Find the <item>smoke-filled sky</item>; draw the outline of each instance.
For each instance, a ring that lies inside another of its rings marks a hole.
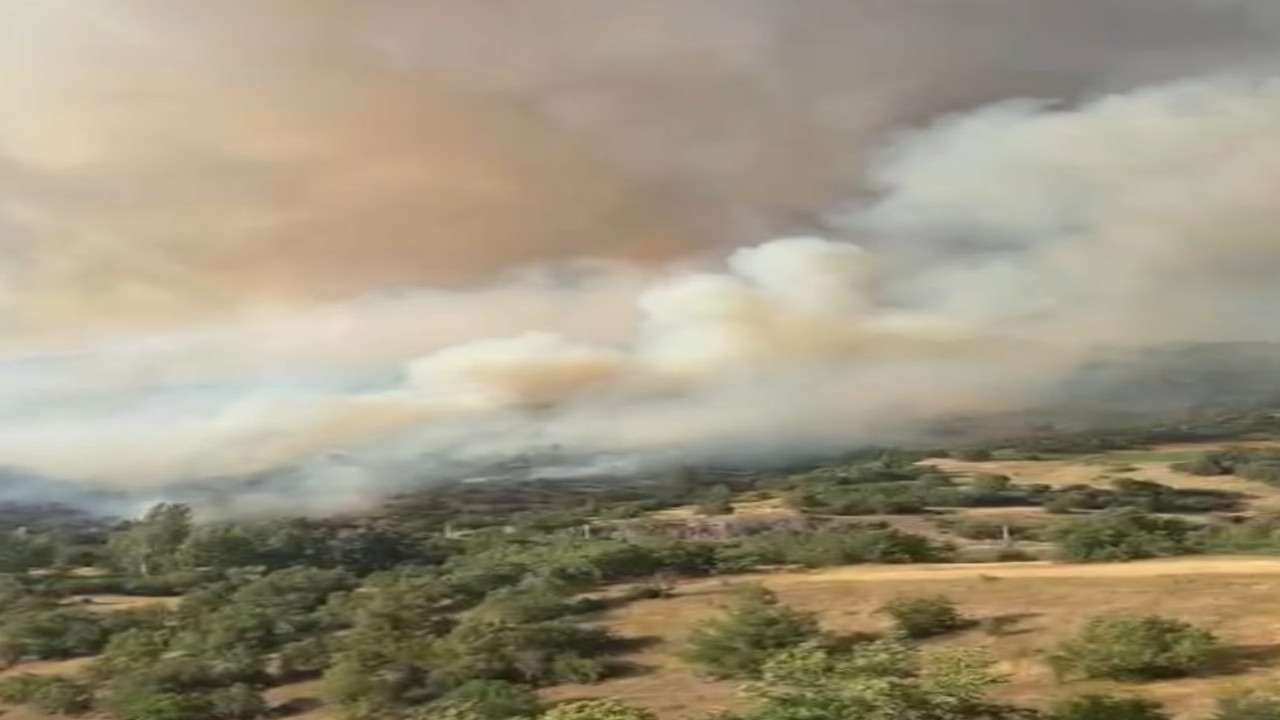
[[[1275,84],[1280,8],[1260,0],[0,0],[0,463],[122,488],[254,470],[350,446],[425,449],[511,450],[532,437],[585,452],[794,447],[886,437],[946,411],[999,409],[1040,394],[1099,343],[1277,337],[1279,300],[1280,86]]]

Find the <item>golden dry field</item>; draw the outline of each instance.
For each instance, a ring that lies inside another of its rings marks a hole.
[[[837,632],[883,630],[886,621],[874,611],[899,594],[945,594],[956,600],[971,619],[1005,618],[1008,628],[998,637],[976,628],[942,642],[984,647],[1009,679],[1000,695],[1028,703],[1100,685],[1093,683],[1057,684],[1042,657],[1061,640],[1073,634],[1090,617],[1101,612],[1130,611],[1161,614],[1190,621],[1217,632],[1247,657],[1250,668],[1230,677],[1211,677],[1148,684],[1131,689],[1167,703],[1181,717],[1204,716],[1219,689],[1280,681],[1280,560],[1226,557],[1201,557],[1147,562],[1089,565],[1057,565],[1046,563],[892,566],[865,566],[741,578],[764,583],[790,605],[818,613],[826,627]],[[607,615],[606,624],[626,636],[652,639],[655,643],[630,658],[645,668],[642,673],[592,686],[558,687],[546,693],[549,700],[612,697],[656,710],[664,719],[693,717],[735,704],[734,684],[702,680],[692,673],[675,657],[683,639],[699,621],[715,614],[727,596],[731,580],[718,579],[683,584],[673,598],[638,602]]]

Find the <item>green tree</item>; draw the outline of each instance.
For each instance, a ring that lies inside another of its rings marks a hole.
[[[572,590],[563,583],[552,580],[537,580],[506,588],[501,588],[488,594],[482,603],[470,613],[476,617],[520,623],[540,622],[560,618],[574,613],[577,605],[573,600]]]
[[[532,717],[539,713],[541,706],[536,696],[529,687],[499,680],[474,680],[463,684],[442,698],[438,705],[465,708],[470,716],[479,720],[505,720]]]
[[[992,673],[986,659],[970,651],[950,651],[923,657],[915,647],[899,638],[889,638],[855,646],[847,651],[836,651],[810,643],[775,654],[762,668],[760,681],[746,687],[754,705],[741,716],[746,720],[991,720],[1026,716],[1023,711],[989,701],[988,693],[1001,679]]]
[[[13,704],[28,705],[45,714],[64,716],[79,716],[87,713],[93,708],[93,691],[89,684],[79,679],[60,675],[44,675],[24,674],[0,680],[0,701]]]
[[[277,675],[287,681],[297,680],[319,675],[330,664],[331,658],[330,642],[325,636],[303,638],[282,646],[277,656],[276,669]]]
[[[266,715],[270,707],[256,687],[246,683],[237,683],[227,686],[214,689],[207,694],[208,716],[211,720],[248,720]]]
[[[33,569],[50,567],[55,563],[60,547],[56,538],[50,535],[37,535],[3,534],[0,538],[0,573],[24,573]]]
[[[920,639],[947,634],[964,628],[968,623],[960,614],[954,601],[944,596],[907,596],[896,598],[880,609],[892,618],[896,629],[908,638]]]
[[[141,577],[148,577],[172,571],[178,567],[178,553],[192,530],[192,512],[188,505],[173,503],[162,503],[152,507],[143,518],[124,531],[112,536],[109,543],[110,550],[116,564],[128,572]]]
[[[87,611],[71,608],[18,613],[8,616],[0,625],[0,656],[11,663],[30,658],[41,659],[63,659],[96,654],[105,646],[109,638],[106,618]]]
[[[710,620],[695,628],[682,655],[685,660],[709,676],[723,678],[749,678],[757,675],[770,657],[776,653],[820,638],[822,634],[816,617],[781,604],[774,593],[759,585],[745,585],[738,590],[736,599],[722,617]]]
[[[1055,703],[1050,710],[1048,720],[1170,720],[1168,715],[1159,703],[1143,698],[1090,694],[1063,699]]]
[[[225,570],[259,564],[263,560],[255,539],[242,525],[232,523],[218,523],[196,526],[178,548],[175,560],[177,565],[189,569]]]
[[[1212,633],[1180,620],[1154,615],[1109,614],[1090,620],[1078,636],[1063,643],[1051,660],[1056,672],[1087,678],[1138,681],[1189,676],[1208,670],[1220,656],[1222,645]]]
[[[1051,532],[1050,539],[1058,544],[1059,553],[1064,559],[1080,562],[1101,562],[1181,555],[1198,552],[1203,549],[1203,537],[1199,526],[1180,519],[1147,514],[1132,508],[1104,511],[1104,512],[1060,525]]]
[[[214,720],[246,720],[260,716],[267,706],[258,691],[265,678],[260,662],[242,651],[238,656],[219,654],[205,657],[189,654],[175,654],[157,662],[121,670],[110,677],[102,687],[101,706],[119,720],[191,720],[195,718]]]

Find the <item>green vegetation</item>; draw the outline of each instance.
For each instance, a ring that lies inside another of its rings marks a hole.
[[[1211,720],[1270,720],[1280,717],[1280,693],[1261,689],[1253,689],[1229,694],[1219,699],[1217,711]]]
[[[0,700],[6,703],[30,705],[42,712],[55,715],[72,716],[84,715],[93,709],[93,698],[92,689],[88,684],[76,679],[55,675],[44,675],[23,674],[0,680]]]
[[[1193,475],[1208,476],[1233,475],[1246,479],[1272,484],[1280,484],[1280,450],[1272,449],[1229,448],[1199,454],[1188,461],[1175,464],[1174,469]]]
[[[1049,537],[1057,543],[1060,556],[1064,559],[1079,562],[1117,561],[1191,554],[1205,550],[1206,538],[1202,527],[1181,519],[1157,516],[1130,509],[1105,512],[1061,524],[1051,531]]]
[[[1169,720],[1170,717],[1158,703],[1143,698],[1090,694],[1064,699],[1054,704],[1049,713],[1050,720]]]
[[[724,617],[711,620],[696,628],[683,655],[684,659],[703,673],[713,678],[751,678],[759,675],[768,661],[777,653],[817,640],[821,635],[817,619],[812,614],[802,613],[780,603],[772,592],[758,585],[746,585],[739,589],[736,601],[727,611]]]
[[[920,639],[943,635],[962,629],[970,624],[959,612],[954,601],[944,596],[907,596],[896,598],[881,609],[892,618],[896,630],[908,638]]]
[[[1153,513],[1200,513],[1233,511],[1241,508],[1243,497],[1240,493],[1200,489],[1177,489],[1158,483],[1127,478],[1111,479],[1111,489],[1080,485],[1056,488],[1037,484],[1018,485],[1006,476],[988,473],[978,473],[965,485],[926,466],[904,464],[898,460],[833,470],[829,469],[790,477],[774,484],[790,506],[802,511],[827,515],[872,515],[921,514],[943,508],[1014,507],[1042,507],[1056,513],[1117,508],[1134,508]]]
[[[760,682],[746,689],[753,706],[739,716],[743,720],[895,720],[906,718],[918,720],[996,720],[1026,717],[1022,710],[990,701],[988,693],[999,681],[984,657],[965,651],[952,651],[923,656],[916,648],[896,638],[858,644],[843,650],[808,644],[778,654],[762,667]]]
[[[1181,621],[1154,615],[1134,615],[1118,614],[1100,616],[1088,623],[1078,637],[1064,643],[1052,659],[1054,670],[1065,676],[1076,676],[1088,679],[1108,679],[1126,681],[1142,681],[1189,676],[1202,673],[1212,668],[1222,655],[1222,646],[1212,633]]]
[[[1280,515],[1215,516],[1242,509],[1246,497],[1231,492],[1185,489],[1120,476],[1103,487],[1037,485],[994,472],[952,476],[920,462],[943,452],[868,448],[831,461],[767,473],[686,469],[632,483],[602,479],[462,484],[413,492],[366,516],[322,519],[283,518],[201,523],[184,504],[158,504],[134,522],[94,523],[68,514],[65,526],[24,521],[0,534],[0,662],[16,668],[0,685],[0,701],[63,716],[90,715],[123,720],[235,720],[278,715],[265,699],[270,688],[301,680],[316,680],[333,714],[348,720],[654,720],[651,713],[605,699],[546,707],[534,692],[550,686],[593,683],[642,670],[623,661],[639,639],[614,636],[600,621],[601,611],[681,593],[679,579],[871,563],[936,563],[978,555],[1026,559],[1024,541],[1051,544],[1060,559],[1075,562],[1119,561],[1209,552],[1280,553]],[[682,658],[701,675],[742,682],[747,705],[716,720],[1003,720],[1161,720],[1161,708],[1134,698],[1088,695],[1066,699],[1044,711],[1015,707],[989,699],[998,679],[981,657],[917,643],[973,624],[947,596],[901,596],[883,607],[895,627],[887,638],[854,640],[827,633],[814,615],[789,607],[763,587],[746,585],[724,612],[691,632]],[[1099,617],[1052,656],[1062,677],[1141,680],[1211,672],[1223,653],[1211,633],[1163,617]],[[971,461],[1112,452],[1200,432],[1170,426],[1149,431],[1056,433],[951,451]],[[1229,450],[1192,458],[1187,472],[1231,473],[1268,482],[1280,451]],[[1258,691],[1222,699],[1216,720],[1255,720],[1276,715],[1277,696]],[[142,610],[95,612],[76,596],[113,593],[174,599]],[[73,676],[19,674],[27,661],[93,658]],[[963,514],[947,509],[1044,507],[1053,517],[1025,513]],[[898,518],[858,519],[862,516],[928,514],[937,522]],[[1106,456],[1114,460],[1149,460],[1135,449]],[[928,536],[899,529],[924,525]]]

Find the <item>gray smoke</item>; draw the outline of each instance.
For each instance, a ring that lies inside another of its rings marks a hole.
[[[96,488],[155,494],[186,480],[256,472],[350,448],[356,461],[309,466],[319,506],[347,503],[381,487],[378,466],[447,457],[464,464],[548,444],[593,457],[722,454],[745,444],[762,454],[896,437],[940,414],[1008,409],[1045,397],[1100,344],[1276,338],[1271,278],[1280,260],[1268,210],[1280,183],[1267,161],[1280,141],[1280,96],[1271,81],[1280,15],[1269,3],[1192,0],[496,0],[470,2],[375,0],[0,0],[0,358],[0,463],[71,478]]]

